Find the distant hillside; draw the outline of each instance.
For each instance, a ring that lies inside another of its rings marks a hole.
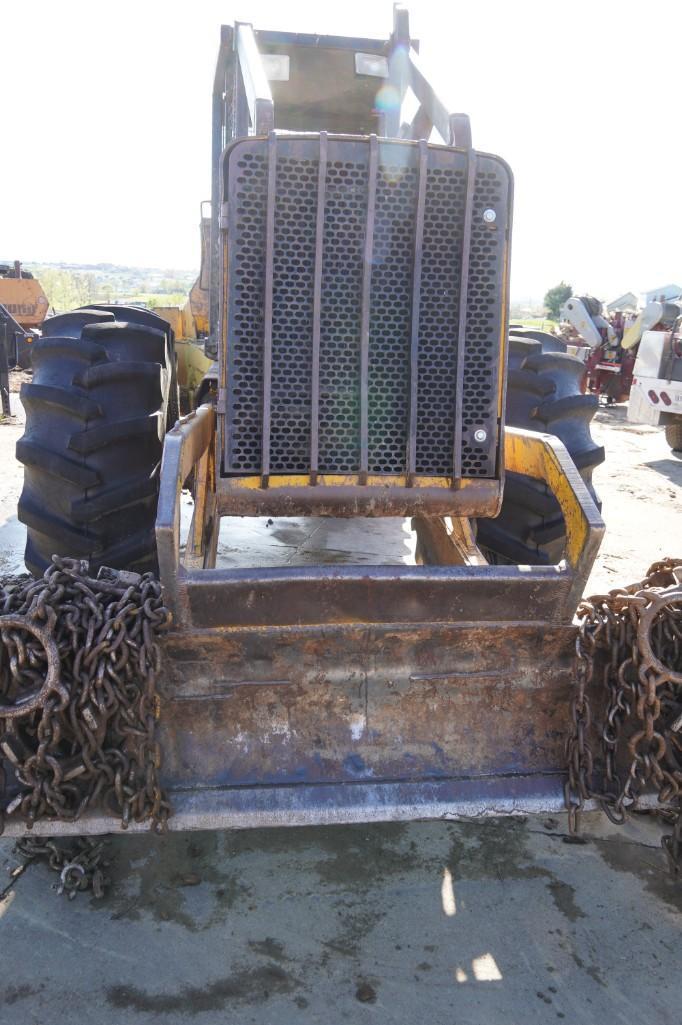
[[[57,312],[62,312],[90,302],[120,302],[127,301],[145,304],[150,307],[183,304],[198,274],[198,270],[170,268],[146,268],[111,264],[43,263],[26,262],[24,266],[41,282],[51,307]]]
[[[129,302],[141,303],[151,307],[171,305],[183,305],[198,274],[198,269],[137,267],[107,263],[88,264],[72,263],[47,263],[27,262],[23,265],[39,279],[55,312],[62,312],[90,302]],[[518,322],[533,318],[544,317],[544,303],[538,298],[519,297],[511,302],[511,318]]]

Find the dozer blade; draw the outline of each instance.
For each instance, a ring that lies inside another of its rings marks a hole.
[[[246,575],[221,608],[237,610],[218,627],[208,626],[218,593],[208,582],[203,594],[193,594],[194,615],[205,624],[193,637],[178,635],[167,642],[161,738],[165,778],[176,812],[190,826],[244,826],[488,814],[557,809],[561,803],[565,739],[570,701],[574,630],[548,618],[557,601],[555,580],[525,582],[497,572],[477,589],[466,576],[453,584],[433,569],[423,579],[401,580],[399,596],[392,575],[336,571],[323,579],[304,570],[291,582],[285,622],[271,623],[276,582]],[[289,620],[311,616],[314,607],[323,608],[327,622],[296,626]],[[352,611],[383,622],[346,622]],[[246,623],[249,591],[255,597],[251,624]],[[504,607],[519,618],[505,622],[497,618]],[[258,606],[268,610],[269,625],[258,621]],[[419,621],[427,605],[433,605],[429,622]]]
[[[549,436],[507,428],[505,442],[506,468],[547,481],[559,501],[567,524],[567,560],[553,567],[467,565],[307,567],[245,570],[195,569],[180,566],[178,495],[171,490],[196,464],[201,482],[214,439],[212,410],[203,406],[196,416],[180,424],[167,439],[157,534],[162,577],[178,626],[166,641],[161,732],[165,778],[174,808],[173,828],[320,823],[442,816],[490,815],[555,810],[561,808],[576,631],[572,617],[604,531],[600,515],[562,444]],[[197,493],[195,519],[211,523],[211,512],[202,506],[201,487]]]

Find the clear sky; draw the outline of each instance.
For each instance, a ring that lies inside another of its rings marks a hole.
[[[501,154],[515,170],[516,194],[512,274],[512,297],[540,296],[561,278],[606,300],[629,290],[640,291],[682,279],[682,141],[680,133],[682,6],[676,2],[489,0],[412,0],[411,27],[446,105],[471,114],[475,147]],[[221,21],[250,20],[254,27],[384,36],[391,32],[391,0],[350,0],[327,4],[293,0],[117,0],[4,2],[0,3],[0,257],[39,261],[105,262],[184,268],[197,267],[199,202],[209,195],[211,87]]]

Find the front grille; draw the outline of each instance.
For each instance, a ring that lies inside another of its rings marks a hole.
[[[417,143],[318,136],[274,136],[239,141],[229,150],[223,179],[228,212],[227,391],[224,472],[228,474],[348,474],[495,477],[497,472],[499,366],[510,209],[511,174],[499,158]],[[475,431],[485,431],[485,441],[476,441]],[[484,219],[486,210],[494,210],[495,220]],[[460,309],[460,295],[466,294],[466,308]]]

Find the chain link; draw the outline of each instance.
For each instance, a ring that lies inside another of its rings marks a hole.
[[[55,557],[41,580],[26,576],[0,583],[0,832],[6,815],[22,817],[28,830],[40,819],[78,820],[88,808],[96,807],[120,819],[123,829],[131,822],[149,821],[153,829],[163,831],[171,809],[159,782],[160,752],[154,736],[159,703],[155,685],[160,666],[160,652],[156,637],[169,626],[170,616],[162,601],[160,583],[152,576],[102,568],[95,580],[88,575],[87,562]],[[63,878],[63,887],[72,891],[93,875],[91,862],[78,856]],[[12,785],[3,768],[12,768],[14,780]]]
[[[86,562],[56,557],[40,581],[26,576],[0,584],[0,833],[7,815],[20,815],[29,830],[37,819],[76,820],[91,806],[120,818],[123,829],[132,821],[149,821],[156,831],[164,830],[171,809],[159,783],[160,752],[154,736],[158,707],[156,681],[161,663],[157,635],[169,626],[170,616],[162,601],[160,585],[153,576],[101,569],[96,581],[88,575]],[[622,823],[645,789],[655,788],[673,831],[663,838],[663,847],[675,872],[682,866],[682,559],[667,559],[654,564],[642,582],[583,600],[578,608],[579,630],[576,640],[575,687],[571,709],[573,728],[566,745],[568,773],[565,794],[571,832],[578,831],[580,813],[588,800],[596,800],[613,822]],[[27,858],[45,857],[60,874],[60,891],[72,896],[89,886],[97,896],[103,890],[102,843],[78,837],[73,847],[59,847],[54,840],[28,837],[18,843],[18,851]],[[8,798],[5,762],[13,769],[16,791]],[[604,712],[599,724],[593,721],[592,701]],[[595,761],[595,734],[601,756]]]
[[[595,800],[613,822],[621,825],[630,810],[636,810],[643,792],[657,789],[659,804],[674,829],[662,842],[672,868],[679,872],[682,865],[682,559],[665,559],[652,565],[644,581],[583,600],[578,607],[579,630],[576,641],[575,686],[571,709],[573,728],[566,745],[567,775],[565,798],[571,832],[578,832],[580,813],[588,800]],[[600,710],[599,722],[594,721],[592,703]]]
[[[95,898],[102,898],[109,881],[103,871],[109,864],[103,857],[106,843],[87,837],[77,837],[70,840],[27,836],[17,841],[14,852],[23,857],[25,866],[37,860],[45,860],[50,869],[60,874],[59,883],[54,886],[58,894],[64,894],[70,899],[74,899],[79,892],[91,889]]]

